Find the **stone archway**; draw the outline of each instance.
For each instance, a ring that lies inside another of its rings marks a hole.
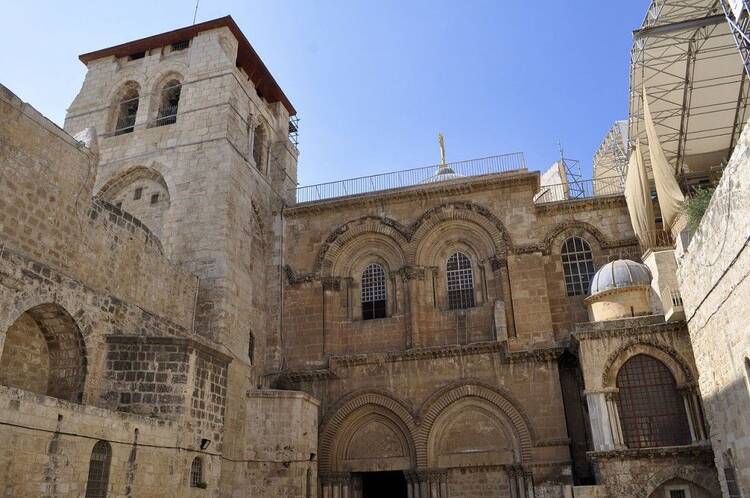
[[[86,351],[83,336],[77,323],[65,309],[58,304],[44,303],[32,307],[21,314],[10,326],[6,332],[0,357],[0,383],[9,386],[73,402],[82,402],[87,366]]]

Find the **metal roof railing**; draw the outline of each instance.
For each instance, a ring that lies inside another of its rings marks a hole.
[[[300,187],[296,189],[296,197],[297,203],[306,203],[399,188],[409,187],[424,184],[434,185],[438,178],[433,178],[441,165],[435,165],[424,167],[392,172]],[[526,166],[523,152],[512,153],[450,163],[444,165],[452,170],[454,175],[446,175],[446,180],[456,180],[460,177],[468,177],[525,170]]]

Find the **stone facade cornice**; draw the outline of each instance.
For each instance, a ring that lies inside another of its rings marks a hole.
[[[627,448],[602,451],[593,451],[587,452],[587,456],[593,461],[602,460],[630,460],[639,459],[672,458],[680,456],[704,458],[702,459],[713,461],[713,451],[710,444],[706,442],[700,442],[691,445],[633,449]]]
[[[313,382],[323,380],[330,380],[338,378],[336,374],[331,369],[319,369],[315,370],[304,370],[288,372],[285,373],[285,377],[292,383]]]
[[[467,193],[484,191],[499,187],[507,187],[521,185],[527,185],[534,191],[538,186],[539,173],[520,170],[516,172],[502,173],[463,178],[459,180],[434,183],[379,191],[351,196],[304,203],[288,207],[285,211],[285,215],[290,218],[314,212],[345,209],[353,207],[374,206],[382,206],[383,202],[419,199],[439,199],[454,195],[463,195]]]
[[[608,196],[595,197],[580,199],[572,199],[546,203],[535,204],[536,214],[553,216],[562,213],[569,213],[589,211],[614,207],[626,207],[626,204],[624,195],[606,195]]]
[[[516,351],[505,351],[505,359],[510,363],[515,363],[536,362],[541,363],[557,361],[558,357],[565,351],[565,348],[560,346],[552,346],[554,347],[542,348],[538,348],[530,350]]]
[[[572,335],[574,339],[580,342],[604,338],[615,337],[647,336],[666,333],[688,333],[685,321],[665,322],[663,315],[650,315],[648,316],[631,318],[622,320],[613,320],[609,322],[589,322],[582,324],[578,324],[576,329]]]

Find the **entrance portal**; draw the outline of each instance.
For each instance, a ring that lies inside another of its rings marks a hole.
[[[361,474],[362,482],[363,498],[407,498],[407,484],[403,471],[389,471],[387,472],[370,472]]]

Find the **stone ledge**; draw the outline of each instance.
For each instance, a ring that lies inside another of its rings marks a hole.
[[[579,341],[617,336],[629,336],[668,332],[682,332],[687,333],[687,328],[685,322],[680,321],[674,322],[665,322],[664,315],[649,315],[608,321],[594,322],[586,322],[576,324],[576,329],[572,334],[575,339]]]
[[[679,456],[687,456],[704,457],[713,461],[713,451],[709,442],[700,442],[685,446],[675,446],[633,449],[627,448],[604,451],[591,451],[587,452],[587,456],[593,461],[615,459],[621,460],[625,459],[662,458],[673,458]]]
[[[170,345],[196,350],[207,354],[223,361],[228,364],[232,361],[233,357],[217,348],[224,348],[219,345],[215,346],[205,343],[194,337],[189,338],[177,337],[162,337],[140,336],[124,335],[126,336],[110,335],[106,337],[107,344],[141,344]]]
[[[248,398],[265,398],[288,399],[298,399],[312,404],[319,408],[321,403],[318,399],[304,392],[291,390],[265,389],[260,390],[248,390],[246,394]]]

